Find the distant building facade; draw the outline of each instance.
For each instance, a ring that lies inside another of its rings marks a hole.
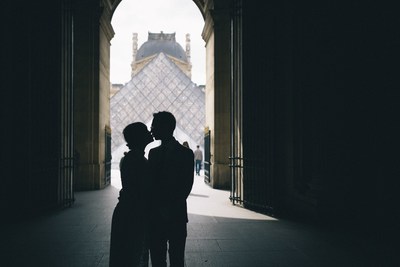
[[[188,141],[193,148],[198,144],[203,146],[204,127],[205,123],[205,87],[194,84],[191,80],[190,41],[190,35],[186,34],[186,49],[184,50],[180,44],[176,42],[175,33],[149,33],[147,41],[138,49],[138,35],[133,33],[133,58],[131,66],[131,80],[122,86],[114,84],[110,102],[112,137],[112,152],[126,148],[122,133],[123,128],[130,123],[140,121],[150,126],[153,113],[166,110],[174,114],[177,120],[177,127],[175,133],[179,142]]]

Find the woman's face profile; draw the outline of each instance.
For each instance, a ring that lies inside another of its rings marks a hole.
[[[144,138],[146,145],[154,141],[153,137],[150,131],[147,130],[147,127],[145,130]]]

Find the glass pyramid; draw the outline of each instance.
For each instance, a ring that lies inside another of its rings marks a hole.
[[[203,146],[204,141],[205,109],[205,94],[202,86],[198,86],[192,82],[188,76],[163,53],[160,53],[155,57],[112,97],[110,101],[112,137],[112,152],[125,143],[122,133],[123,129],[130,123],[138,121],[148,124],[152,121],[153,113],[161,111],[168,111],[175,115],[177,123],[177,127],[199,145]]]

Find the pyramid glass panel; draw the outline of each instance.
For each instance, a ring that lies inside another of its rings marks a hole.
[[[186,74],[167,56],[161,52],[147,63],[141,70],[112,97],[110,102],[111,110],[112,146],[113,151],[125,143],[122,134],[122,130],[130,123],[137,121],[148,123],[152,120],[153,113],[164,110],[172,112],[177,120],[177,127],[199,145],[204,145],[203,132],[205,121],[205,94],[201,87],[194,84]]]

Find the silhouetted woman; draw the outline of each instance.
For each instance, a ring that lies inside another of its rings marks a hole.
[[[144,156],[144,149],[153,139],[145,124],[138,122],[128,125],[123,131],[124,138],[130,150],[125,156],[120,166],[122,189],[120,190],[119,201],[113,213],[111,231],[110,258],[110,267],[123,266],[148,266],[148,248],[146,243],[147,207],[147,203],[149,175],[147,160]]]

